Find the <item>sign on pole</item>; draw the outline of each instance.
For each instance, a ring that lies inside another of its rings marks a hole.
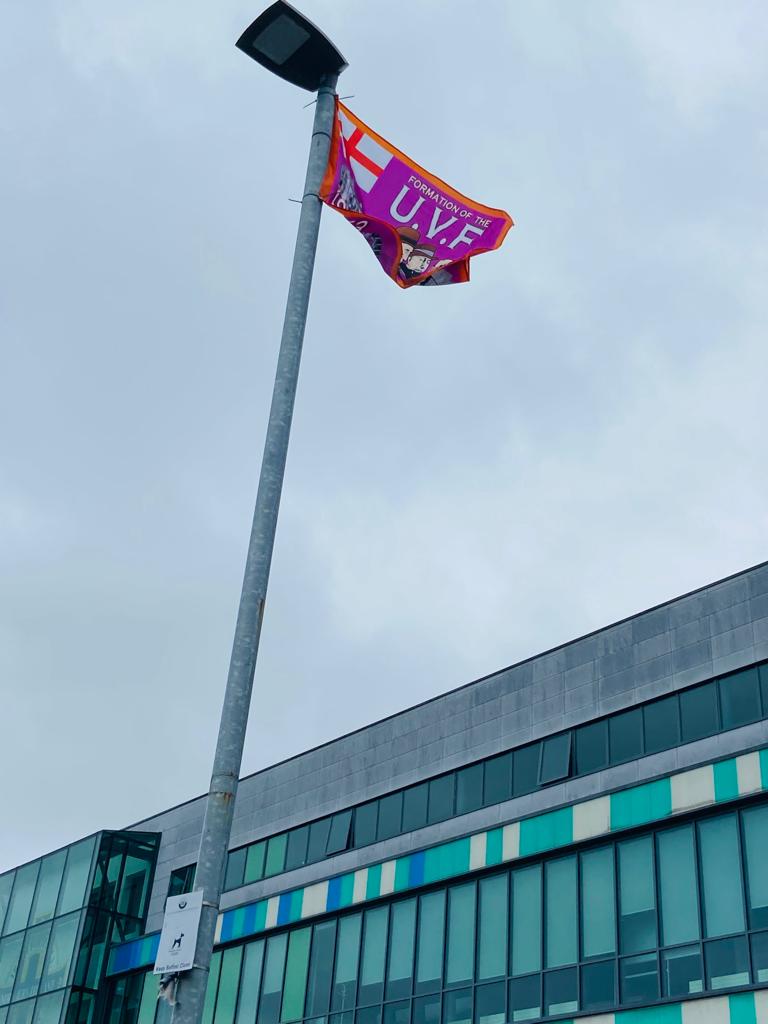
[[[194,892],[167,898],[165,912],[153,974],[167,974],[190,970],[193,966],[202,906],[203,891],[199,890]]]

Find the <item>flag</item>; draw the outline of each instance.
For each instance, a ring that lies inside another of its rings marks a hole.
[[[320,191],[320,199],[339,212],[364,236],[386,273],[401,287],[458,283],[469,281],[469,260],[473,255],[499,248],[513,222],[506,212],[474,202],[419,166],[367,126],[336,98],[336,109],[328,163]]]

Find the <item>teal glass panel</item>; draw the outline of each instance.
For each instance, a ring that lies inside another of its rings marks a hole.
[[[9,934],[26,928],[29,916],[40,866],[40,861],[36,861],[17,870],[4,925],[3,934]]]
[[[356,914],[341,918],[339,922],[335,969],[332,993],[331,1008],[336,1011],[346,1011],[354,1007],[356,994],[359,962],[362,915]]]
[[[290,932],[286,965],[284,989],[281,1017],[281,1022],[291,1022],[300,1020],[303,1016],[309,958],[311,934],[312,929],[308,927]]]
[[[243,882],[247,884],[260,880],[264,877],[266,848],[266,842],[259,842],[248,847]]]
[[[387,974],[386,999],[400,999],[411,994],[413,972],[416,914],[416,898],[394,903],[391,909],[389,954]]]
[[[57,909],[57,915],[63,915],[84,906],[87,901],[86,892],[95,843],[95,836],[69,848],[67,852],[67,859]]]
[[[50,921],[27,930],[18,968],[12,999],[16,1001],[34,997],[37,993],[42,972],[51,929]]]
[[[440,993],[419,998],[414,999],[412,1013],[412,1024],[439,1024],[441,1007],[440,1006],[441,1000]]]
[[[506,1017],[506,985],[504,981],[477,986],[475,993],[475,1009],[474,1018],[475,1024],[504,1024]]]
[[[119,914],[140,917],[144,915],[149,894],[149,886],[154,860],[154,850],[148,849],[137,850],[138,844],[133,846],[129,843],[125,859],[117,902],[117,910]]]
[[[443,1011],[442,1018],[443,1024],[471,1024],[472,1014],[472,988],[466,988],[445,992],[443,999]]]
[[[202,1024],[213,1024],[213,1018],[221,965],[222,953],[217,951],[212,954],[208,980],[204,1002],[202,1018]]]
[[[7,1013],[8,1011],[8,1005],[0,1007],[0,1024],[6,1024]]]
[[[448,912],[446,974],[446,983],[449,985],[471,980],[474,972],[475,926],[475,910],[476,896],[474,883],[451,887],[448,891]]]
[[[227,854],[224,886],[224,890],[227,891],[240,887],[243,883],[245,866],[247,854],[247,848],[242,848],[230,851]]]
[[[403,1001],[386,1004],[383,1013],[383,1024],[410,1024],[410,1003],[408,999]]]
[[[245,945],[244,952],[239,998],[237,1009],[236,1024],[255,1024],[259,997],[264,951],[264,940],[258,940]]]
[[[313,932],[305,1013],[306,1017],[317,1017],[327,1013],[330,1007],[330,1000],[335,942],[337,923],[334,919],[315,926]]]
[[[35,1004],[35,999],[29,999],[25,1001],[13,1004],[8,1008],[7,1024],[31,1024],[33,1016]]]
[[[0,934],[2,934],[5,917],[9,902],[15,876],[15,872],[11,871],[5,874],[0,876]]]
[[[243,946],[235,946],[223,951],[214,1019],[214,1024],[233,1024],[238,990],[243,951]]]
[[[416,993],[435,991],[441,987],[443,966],[446,892],[442,890],[424,895],[420,898],[417,955]]]
[[[751,928],[768,928],[768,806],[748,810],[743,813],[749,916]]]
[[[49,920],[54,916],[66,858],[66,850],[62,850],[43,859],[38,880],[29,923],[35,925]]]
[[[581,885],[582,957],[587,958],[616,953],[616,923],[613,847],[604,847],[581,854]]]
[[[283,834],[271,837],[268,842],[267,849],[265,871],[265,876],[270,877],[283,871],[285,862],[287,842],[287,837],[284,832]]]
[[[619,867],[619,916],[620,948],[622,953],[635,953],[654,948],[657,941],[656,908],[653,844],[653,837],[645,837],[621,843],[618,847]]]
[[[481,879],[479,883],[478,964],[478,979],[483,980],[506,976],[507,959],[508,909],[507,875],[503,874]]]
[[[699,834],[705,930],[706,937],[716,937],[744,930],[745,923],[742,893],[737,816],[733,814],[707,820],[699,823]]]
[[[547,862],[545,866],[546,944],[546,967],[557,967],[575,963],[578,959],[578,912],[577,867],[576,856]]]
[[[18,933],[12,936],[0,940],[0,1006],[10,1002],[15,980],[24,937],[24,933]]]
[[[694,837],[691,826],[658,833],[658,861],[662,940],[663,945],[677,945],[699,939],[699,916]]]
[[[360,1006],[382,1001],[387,939],[388,909],[385,905],[368,911],[364,914],[363,939],[363,946],[358,1003]]]
[[[761,719],[760,692],[757,668],[750,668],[719,679],[720,700],[722,716],[722,728],[726,731]]]
[[[157,982],[152,972],[148,970],[144,977],[138,1015],[136,1024],[153,1024],[157,1005],[157,995],[158,989]]]
[[[542,975],[537,973],[530,975],[513,978],[509,986],[509,1019],[514,1022],[529,1021],[541,1017],[542,989]]]
[[[65,990],[61,990],[44,996],[39,997],[36,1002],[36,1006],[33,1020],[33,1024],[58,1024],[65,992]]]
[[[266,953],[258,1020],[259,1024],[276,1024],[279,1018],[287,944],[287,938],[286,933],[269,938],[267,942]]]
[[[106,912],[99,912],[96,918],[93,934],[93,938],[85,981],[85,986],[90,989],[97,989],[99,983],[111,924],[111,916]]]
[[[541,970],[541,949],[542,927],[541,911],[542,901],[542,873],[541,864],[513,871],[512,876],[512,973],[517,977]]]
[[[330,833],[331,817],[327,817],[314,822],[310,825],[309,832],[309,840],[307,854],[307,863],[315,863],[324,859],[326,855],[326,849]]]

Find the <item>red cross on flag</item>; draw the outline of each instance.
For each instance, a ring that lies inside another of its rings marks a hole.
[[[340,109],[339,118],[345,153],[352,166],[357,184],[364,192],[369,192],[391,159],[392,154],[376,142],[372,135],[366,133],[345,114],[344,110]]]

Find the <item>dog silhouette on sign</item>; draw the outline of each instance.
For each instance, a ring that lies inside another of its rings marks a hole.
[[[176,938],[174,940],[171,947],[171,950],[177,949],[181,949],[181,942],[184,936],[184,933],[180,933],[180,935]]]

